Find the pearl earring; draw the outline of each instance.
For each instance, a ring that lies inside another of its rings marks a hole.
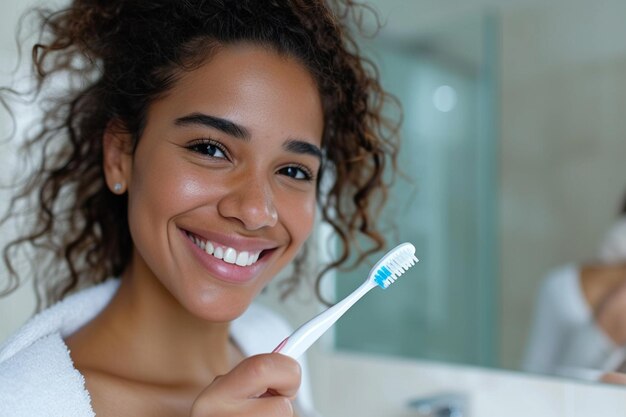
[[[114,192],[119,194],[122,190],[122,184],[118,182],[119,183],[115,183],[113,189]]]

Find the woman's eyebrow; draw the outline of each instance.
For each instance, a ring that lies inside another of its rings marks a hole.
[[[175,119],[175,125],[182,126],[198,125],[216,129],[236,138],[248,141],[250,140],[250,133],[246,128],[231,121],[219,117],[195,112]],[[295,139],[290,139],[284,143],[282,147],[288,152],[311,155],[317,157],[320,161],[322,158],[322,152],[320,148],[308,141]]]
[[[193,113],[188,115],[175,119],[175,125],[180,126],[199,125],[216,129],[236,138],[248,141],[250,140],[250,134],[246,128],[226,119],[201,113]]]
[[[315,145],[309,142],[302,140],[292,139],[285,142],[282,147],[287,151],[294,153],[311,155],[317,157],[321,161],[323,156],[321,149]]]

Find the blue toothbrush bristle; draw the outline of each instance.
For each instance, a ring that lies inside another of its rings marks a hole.
[[[375,277],[375,282],[380,286],[385,289],[388,285],[388,282],[389,278],[392,274],[385,266],[383,266],[377,270]]]
[[[383,289],[385,289],[391,284],[396,281],[397,278],[405,272],[418,261],[414,254],[414,248],[411,244],[407,249],[403,249],[393,254],[393,256],[385,261],[381,261],[382,265],[377,269],[374,275],[374,282]]]

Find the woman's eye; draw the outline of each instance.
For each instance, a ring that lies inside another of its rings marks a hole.
[[[193,143],[188,146],[188,150],[189,149],[200,154],[214,158],[220,158],[227,159],[226,153],[220,144],[214,141],[206,140],[202,140]]]
[[[310,181],[313,177],[311,173],[306,169],[302,167],[294,166],[290,166],[280,169],[279,172],[281,174],[297,180],[301,180]]]

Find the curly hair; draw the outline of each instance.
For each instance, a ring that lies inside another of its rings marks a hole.
[[[31,50],[37,83],[32,92],[38,97],[60,77],[66,80],[64,90],[40,100],[43,111],[38,130],[26,138],[23,151],[40,151],[41,163],[13,197],[2,223],[18,214],[18,203],[35,198],[35,221],[28,230],[5,246],[3,255],[11,276],[4,295],[19,286],[20,278],[11,260],[21,246],[34,247],[37,264],[34,280],[40,307],[42,298],[49,304],[77,289],[121,274],[130,262],[132,243],[128,225],[126,196],[114,195],[104,183],[102,137],[111,120],[121,121],[135,148],[144,128],[148,108],[153,101],[167,92],[185,71],[191,71],[204,63],[218,47],[243,42],[261,45],[297,59],[309,70],[317,84],[322,99],[324,122],[322,143],[324,161],[317,185],[317,198],[322,219],[331,225],[341,244],[336,258],[317,272],[316,291],[319,297],[320,279],[330,269],[358,263],[368,255],[382,249],[385,243],[373,220],[385,200],[389,184],[382,178],[388,167],[395,171],[399,120],[394,121],[383,116],[383,107],[398,102],[381,87],[376,66],[361,53],[351,29],[363,29],[363,12],[370,9],[351,0],[337,0],[330,5],[322,0],[176,0],[75,0],[69,7],[60,11],[34,8],[39,24],[39,40]],[[299,255],[293,276],[286,281],[286,293],[295,289],[304,259]]]

